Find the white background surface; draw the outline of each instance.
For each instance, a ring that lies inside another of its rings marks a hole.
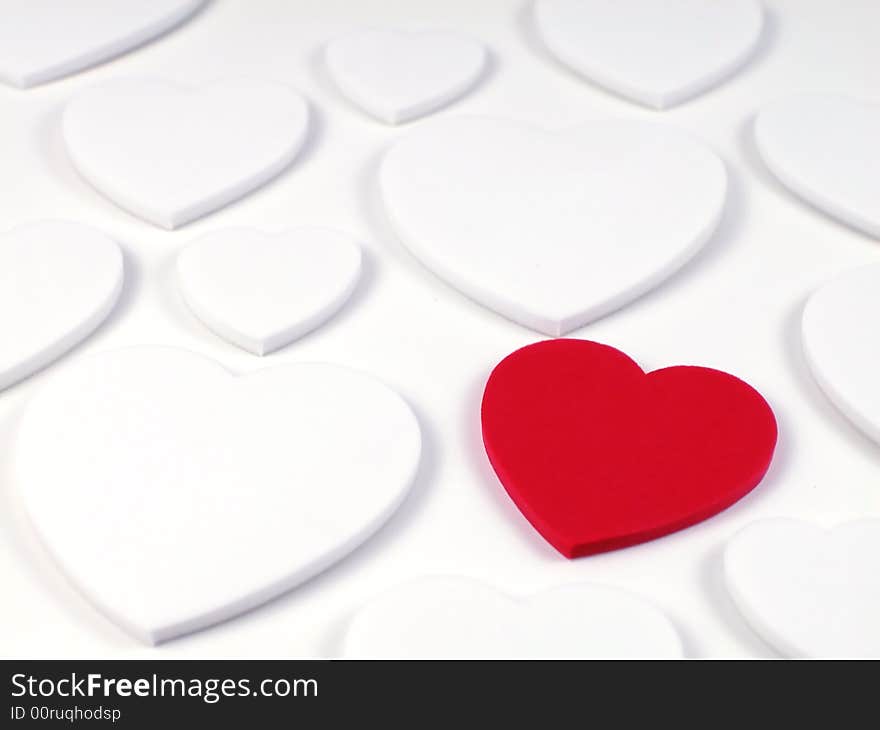
[[[721,584],[720,551],[727,538],[751,520],[767,516],[801,517],[827,524],[880,512],[880,450],[846,422],[818,391],[805,367],[798,335],[805,297],[822,281],[854,265],[880,261],[880,243],[830,220],[794,199],[768,175],[755,153],[750,126],[757,108],[786,94],[828,91],[875,99],[880,85],[880,2],[801,0],[767,2],[767,27],[758,54],[740,74],[710,93],[664,113],[645,110],[580,80],[544,53],[532,28],[529,4],[521,0],[416,2],[383,0],[257,1],[216,0],[185,26],[141,50],[79,75],[25,92],[0,86],[0,229],[41,218],[64,218],[95,226],[113,236],[125,249],[127,284],[119,308],[93,338],[51,368],[0,394],[0,650],[4,656],[325,656],[337,653],[341,631],[354,610],[376,592],[411,577],[445,572],[477,577],[515,595],[588,579],[633,590],[665,609],[679,626],[690,656],[771,656],[735,611]],[[327,78],[319,54],[326,39],[360,26],[455,28],[485,40],[493,54],[490,72],[477,90],[442,114],[490,114],[555,128],[603,118],[657,118],[677,124],[707,141],[727,161],[731,182],[727,212],[718,235],[681,273],[632,305],[573,334],[619,346],[648,369],[679,363],[723,368],[756,386],[774,406],[781,430],[777,455],[764,484],[728,511],[684,532],[627,550],[571,561],[562,558],[531,529],[504,493],[488,466],[479,438],[479,400],[485,377],[500,357],[541,337],[472,303],[429,274],[398,243],[385,224],[374,193],[376,162],[387,145],[407,130],[376,123],[342,99]],[[15,420],[28,396],[67,361],[94,352],[133,344],[168,344],[208,354],[237,373],[281,362],[324,360],[365,369],[399,389],[420,416],[426,444],[421,474],[410,498],[378,536],[336,567],[274,603],[229,623],[155,649],[144,649],[94,611],[68,584],[30,536],[6,477]],[[76,176],[63,150],[59,125],[62,106],[72,94],[100,80],[145,73],[194,84],[241,73],[290,83],[313,104],[313,135],[301,159],[277,180],[237,204],[174,232],[161,231],[115,208]],[[252,226],[272,231],[300,225],[335,226],[367,240],[364,281],[349,304],[331,323],[262,361],[218,339],[190,315],[174,287],[173,264],[179,248],[203,233],[229,226]]]

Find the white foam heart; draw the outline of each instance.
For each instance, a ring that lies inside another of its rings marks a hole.
[[[783,184],[803,199],[836,219],[876,237],[880,237],[880,121],[880,104],[833,96],[804,96],[778,102],[761,111],[755,121],[755,137],[757,148],[766,165]]]
[[[178,258],[177,267],[180,289],[187,304],[200,320],[221,337],[257,355],[264,355],[282,347],[322,324],[340,309],[354,289],[360,275],[361,251],[356,241],[348,235],[331,230],[302,228],[275,235],[269,235],[248,229],[229,229],[205,235],[182,251]]]
[[[635,657],[672,658],[682,656],[682,642],[675,628],[664,614],[638,597],[617,589],[589,584],[571,584],[524,599],[514,599],[483,583],[469,579],[434,577],[415,580],[392,589],[361,608],[347,630],[343,648],[345,656],[356,658],[612,658]]]
[[[150,41],[180,24],[204,4],[204,0],[92,0],[86,3],[62,2],[55,0],[0,0],[0,80],[15,86],[25,88],[71,74],[124,53]]]
[[[804,310],[802,321],[802,342],[806,359],[816,380],[831,401],[856,425],[880,444],[880,378],[877,373],[880,360],[880,330],[877,326],[877,314],[880,310],[880,265],[869,265],[843,274],[821,288],[811,296]]]
[[[92,333],[105,319],[115,306],[123,286],[123,257],[117,244],[100,232],[85,226],[67,222],[47,221],[22,226],[0,236],[0,390],[30,375],[58,358]]]
[[[675,0],[663,2],[646,0],[536,0],[535,11],[537,28],[547,48],[563,63],[600,86],[639,103],[660,109],[675,105],[710,89],[737,71],[754,52],[763,27],[763,12],[757,0]]]
[[[716,154],[681,132],[661,124],[627,121],[590,123],[555,134],[501,120],[456,118],[431,122],[408,135],[388,152],[380,169],[380,183],[388,217],[405,244],[427,266],[466,295],[514,321],[551,335],[563,334],[624,305],[664,280],[694,255],[713,232],[722,213],[726,192],[726,171]]]
[[[215,210],[243,196],[270,180],[293,161],[308,135],[308,106],[296,92],[280,84],[239,81],[214,84],[192,91],[160,80],[121,80],[94,87],[74,97],[63,113],[63,133],[68,152],[79,173],[94,187],[124,209],[159,226],[172,229]]]
[[[877,557],[880,553],[880,520],[859,520],[827,530],[795,520],[775,519],[755,523],[740,531],[727,545],[724,555],[725,578],[731,597],[751,627],[770,644],[784,655],[799,657],[880,657],[880,573],[877,569]]]
[[[299,584],[338,561],[369,537],[397,508],[414,478],[420,455],[420,430],[413,412],[394,391],[365,375],[332,365],[302,364],[279,366],[236,378],[211,360],[170,348],[131,348],[87,358],[61,372],[28,403],[17,436],[13,481],[36,531],[65,574],[109,618],[145,642],[157,642],[213,624],[262,603]]]
[[[348,99],[375,117],[390,124],[398,124],[430,113],[450,103],[463,95],[476,84],[484,70],[487,54],[483,44],[457,33],[441,31],[420,32],[364,31],[333,40],[325,49],[326,64],[335,83]]]

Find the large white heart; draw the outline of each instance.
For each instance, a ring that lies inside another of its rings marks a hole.
[[[682,656],[682,642],[675,628],[665,615],[642,599],[621,590],[589,584],[570,584],[524,599],[514,599],[481,582],[462,578],[435,577],[415,580],[392,589],[361,608],[352,621],[346,633],[343,649],[345,656],[355,658],[554,658],[673,658]]]
[[[537,27],[546,46],[560,61],[594,82],[631,100],[659,109],[675,105],[714,87],[741,67],[754,51],[763,28],[763,12],[757,0],[665,0],[536,0],[535,11]]]
[[[172,229],[235,201],[274,177],[292,162],[306,139],[308,128],[308,107],[304,99],[288,87],[273,83],[227,82],[189,90],[158,80],[125,80],[107,83],[78,94],[66,107],[63,116],[63,134],[70,157],[80,174],[98,190],[126,210],[157,225]]]
[[[178,349],[141,347],[86,358],[60,373],[28,403],[17,436],[13,480],[35,529],[68,578],[113,621],[144,641],[154,643],[216,623],[260,604],[305,581],[348,554],[380,527],[404,498],[416,472],[420,453],[420,429],[411,408],[394,392],[370,377],[337,366],[314,364],[284,365],[236,378],[214,362]]]
[[[357,283],[361,264],[361,250],[356,241],[346,234],[326,229],[302,228],[271,236],[251,229],[228,229],[205,235],[182,251],[178,258],[177,267],[181,292],[190,309],[211,329],[225,339],[255,354],[264,355],[282,347],[325,322],[345,303]]]
[[[486,50],[480,43],[458,33],[439,31],[411,33],[387,31],[364,31],[336,39],[327,45],[325,54],[327,66],[334,81],[345,96],[371,115],[390,124],[398,124],[429,113],[452,102],[468,91],[480,78],[486,63]]]
[[[880,657],[880,573],[877,569],[877,558],[880,553],[880,520],[859,520],[827,530],[795,520],[775,519],[755,523],[742,530],[728,544],[724,554],[725,582],[737,607],[754,630],[783,655],[798,657]]]
[[[692,257],[712,234],[720,218],[726,196],[726,174],[723,163],[713,152],[684,134],[661,124],[627,121],[595,122],[562,132],[550,133],[500,120],[457,118],[432,121],[404,138],[387,153],[380,170],[380,184],[389,219],[408,248],[434,272],[474,300],[519,323],[551,335],[561,335],[618,308],[659,284]]]
[[[0,390],[30,375],[58,358],[92,333],[105,319],[115,306],[123,286],[123,256],[117,244],[100,232],[85,226],[61,221],[47,221],[22,226],[0,236]]]
[[[880,237],[880,117],[880,104],[833,96],[804,96],[778,102],[761,111],[755,122],[755,141],[761,156],[767,166],[785,186],[809,203],[833,217],[876,237]]]
[[[148,42],[183,22],[204,4],[204,0],[92,0],[88,2],[60,2],[56,0],[0,0],[0,80],[22,88],[40,84],[81,70],[124,53]]]
[[[822,287],[809,298],[802,317],[802,342],[806,359],[816,380],[831,401],[855,424],[874,440],[880,443],[880,332],[877,321],[880,310],[880,265],[869,265],[843,274]]]

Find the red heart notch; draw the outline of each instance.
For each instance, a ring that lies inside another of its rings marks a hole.
[[[501,483],[525,517],[545,539],[565,556],[572,558],[625,547],[657,538],[701,521],[727,508],[757,486],[769,468],[777,438],[776,418],[764,398],[748,384],[724,372],[700,367],[670,367],[646,374],[630,357],[612,347],[584,340],[556,339],[527,346],[509,355],[496,366],[488,380],[482,400],[482,432],[487,455]]]

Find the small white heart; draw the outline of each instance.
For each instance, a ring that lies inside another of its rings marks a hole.
[[[123,257],[118,245],[99,231],[74,223],[47,221],[22,226],[0,236],[0,391],[51,363],[84,339],[100,325],[114,308],[123,287]]]
[[[880,361],[880,329],[877,325],[877,316],[880,311],[880,265],[870,265],[845,273],[825,285],[811,296],[804,310],[802,321],[802,338],[804,353],[815,379],[828,397],[849,419],[870,437],[880,444],[880,379],[877,374]]]
[[[251,229],[228,229],[203,236],[183,251],[178,258],[177,269],[181,292],[189,307],[208,328],[232,343],[257,355],[269,354],[319,326],[339,310],[352,293],[360,274],[361,250],[356,241],[348,235],[331,230],[302,228],[271,236]]]
[[[746,620],[763,639],[785,656],[818,658],[837,657],[880,657],[880,573],[877,569],[877,557],[880,553],[880,520],[859,520],[827,530],[797,520],[771,519],[752,524],[741,531],[728,543],[724,555],[725,578],[731,597]]]
[[[779,102],[761,111],[755,122],[755,137],[757,148],[766,165],[785,186],[806,201],[831,216],[880,239],[880,104],[832,96],[805,96]]]
[[[59,2],[55,0],[0,0],[0,80],[17,87],[26,88],[74,73],[137,48],[177,26],[192,15],[204,4],[204,0],[91,0],[87,2]]]
[[[58,373],[27,405],[19,427],[12,479],[35,530],[70,581],[114,622],[146,642],[155,643],[214,624],[263,603],[311,578],[355,549],[386,521],[405,497],[418,467],[421,440],[418,422],[408,405],[392,390],[368,376],[338,366],[315,364],[283,365],[236,378],[213,361],[176,349],[139,347],[85,358]]]
[[[326,62],[334,82],[348,99],[376,118],[389,124],[398,124],[430,113],[461,97],[477,83],[484,70],[487,54],[483,44],[457,33],[438,31],[418,32],[364,31],[334,40],[326,46]]]
[[[63,133],[68,152],[79,173],[93,186],[125,210],[170,230],[222,207],[271,180],[293,161],[308,135],[308,105],[290,88],[274,83],[224,82],[189,91],[160,80],[123,80],[94,87],[76,96],[66,107],[63,117]]]
[[[547,47],[560,61],[588,79],[613,92],[645,105],[659,109],[675,105],[713,88],[742,66],[754,51],[763,27],[763,11],[756,0],[670,0],[536,0],[535,9],[537,27]]]
[[[677,631],[665,615],[638,597],[621,590],[584,583],[567,585],[520,600],[514,599],[481,582],[462,578],[431,577],[409,582],[392,589],[364,606],[351,622],[344,640],[344,655],[349,658],[448,659],[511,658],[673,658],[682,656],[682,643]]]
[[[474,300],[519,323],[556,337],[618,308],[659,284],[689,260],[712,234],[720,218],[726,195],[726,171],[716,154],[684,134],[662,124],[629,121],[595,122],[554,134],[496,119],[456,118],[430,122],[407,136],[388,152],[380,169],[380,186],[389,219],[404,243],[431,270]]]

